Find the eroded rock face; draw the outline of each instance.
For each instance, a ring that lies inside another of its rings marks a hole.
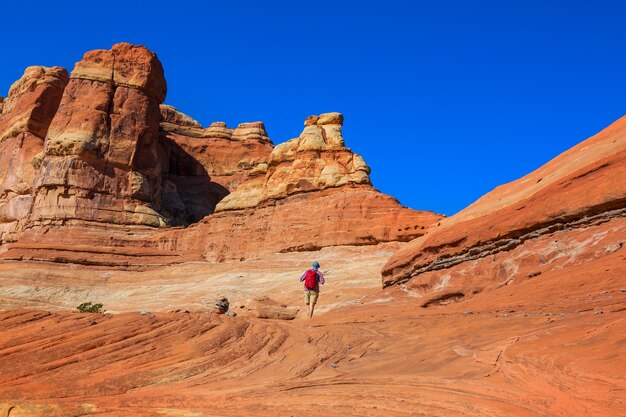
[[[383,286],[409,281],[408,286],[428,295],[423,304],[429,306],[465,299],[489,287],[507,285],[517,281],[531,279],[547,271],[560,268],[572,262],[585,263],[616,248],[620,249],[626,241],[626,231],[623,226],[626,213],[626,118],[622,118],[598,134],[560,155],[537,170],[514,182],[500,186],[454,216],[444,219],[424,236],[414,241],[394,255],[383,270]]]
[[[266,164],[258,165],[253,172],[254,177],[239,186],[218,205],[217,211],[233,210],[254,207],[270,200],[281,199],[294,194],[319,191],[329,188],[336,188],[351,184],[370,185],[369,173],[370,169],[361,156],[351,152],[345,145],[342,133],[343,116],[338,113],[327,113],[320,116],[311,116],[305,120],[305,128],[299,137],[278,145],[273,150]]]
[[[408,241],[425,233],[427,229],[443,217],[432,212],[411,210],[400,205],[396,199],[378,192],[370,186],[358,185],[349,185],[343,187],[289,196],[255,208],[217,212],[197,225],[201,238],[194,241],[203,243],[203,257],[211,262],[247,258],[255,258],[272,253],[283,252],[314,251],[325,247],[347,245],[374,245],[382,242],[399,241]]]
[[[163,166],[166,204],[179,206],[184,212],[184,219],[181,223],[194,223],[214,212],[217,204],[243,181],[256,174],[260,165],[264,166],[273,148],[272,142],[268,137],[262,122],[242,123],[235,129],[231,129],[221,122],[214,123],[208,128],[204,128],[190,117],[170,106],[161,106],[162,117],[161,126],[161,146],[164,158],[168,163]]]
[[[15,239],[14,235],[20,228],[19,222],[26,218],[31,211],[33,202],[32,185],[41,161],[45,137],[52,119],[59,105],[64,88],[68,81],[67,71],[59,67],[50,68],[38,66],[27,68],[22,77],[11,86],[7,99],[3,101],[0,119],[0,242]]]
[[[3,259],[27,259],[127,267],[170,262],[174,259],[220,261],[340,245],[368,245],[392,241],[407,241],[421,235],[442,216],[403,208],[394,198],[380,194],[370,185],[369,168],[361,157],[346,149],[342,135],[343,116],[337,112],[308,117],[300,137],[274,147],[262,122],[242,123],[233,129],[218,121],[206,127],[173,107],[161,104],[167,91],[162,67],[155,54],[143,47],[120,43],[107,50],[89,51],[75,66],[69,79],[61,68],[33,67],[18,81],[3,104],[0,132],[5,141],[22,141],[5,147],[0,158],[13,161],[15,148],[21,156],[18,164],[3,164],[4,195],[0,195],[1,242],[11,244],[1,249]],[[158,231],[154,229],[194,224],[194,228]],[[33,136],[27,143],[21,131]]]
[[[102,50],[88,52],[81,61],[77,63],[66,88],[60,105],[47,133],[45,150],[39,173],[35,181],[36,193],[31,220],[42,222],[64,219],[77,219],[90,221],[157,226],[167,225],[167,215],[157,212],[161,207],[161,163],[158,152],[160,114],[159,105],[165,94],[166,88],[162,67],[155,54],[143,47],[123,43],[115,45],[110,51]]]

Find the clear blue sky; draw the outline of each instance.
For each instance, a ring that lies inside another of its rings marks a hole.
[[[305,116],[336,110],[345,114],[344,136],[349,147],[363,155],[372,168],[373,185],[410,207],[452,214],[500,184],[518,178],[611,123],[626,112],[626,1],[339,1],[110,1],[102,2],[7,1],[0,4],[3,38],[0,48],[0,95],[6,96],[9,87],[28,65],[60,65],[70,69],[87,49],[108,48],[119,40],[145,45],[156,52],[164,65],[169,90],[166,101],[207,125],[219,119],[232,126],[244,121],[263,120],[275,144],[299,135]]]

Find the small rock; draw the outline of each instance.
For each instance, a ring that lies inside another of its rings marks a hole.
[[[540,276],[542,272],[540,271],[536,271],[538,272],[533,272],[527,275],[529,277],[527,278],[532,278],[538,276],[539,274]]]
[[[599,311],[594,312],[594,315],[600,315],[605,313],[601,310],[597,310]]]
[[[626,288],[621,288],[621,292],[626,292]]]
[[[462,312],[464,313],[462,314],[466,315],[470,315],[474,314],[474,312],[469,310],[467,310]]]
[[[144,316],[154,317],[155,316],[151,313],[146,311],[141,311],[140,314]]]
[[[337,362],[334,362],[329,365],[333,368],[338,368],[339,366]]]
[[[500,314],[499,313],[499,317],[508,317],[508,314],[504,313]]]
[[[237,315],[238,314],[234,311],[230,310],[226,312],[226,315],[232,317],[236,317]]]
[[[211,312],[219,314],[225,314],[229,309],[229,302],[227,298],[224,296],[222,296],[215,300],[214,307],[211,311]]]

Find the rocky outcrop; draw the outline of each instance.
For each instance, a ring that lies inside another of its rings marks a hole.
[[[620,249],[626,242],[626,233],[623,225],[626,213],[626,116],[598,134],[560,155],[537,170],[514,182],[500,186],[454,216],[444,219],[423,237],[414,241],[394,255],[383,270],[383,286],[410,281],[408,285],[428,295],[423,305],[428,306],[455,299],[459,300],[480,292],[490,286],[507,285],[516,280],[530,279],[551,269],[563,267],[563,262],[586,262],[594,257]]]
[[[196,121],[170,106],[161,106],[161,147],[164,160],[168,161],[163,167],[163,172],[165,199],[169,205],[176,205],[185,213],[181,223],[188,224],[196,222],[215,211],[216,205],[233,189],[256,172],[259,165],[263,166],[274,147],[266,132],[263,123],[259,122],[241,124],[235,129],[231,129],[221,122],[214,123],[208,128],[204,128]]]
[[[58,107],[64,89],[68,81],[67,71],[59,67],[50,68],[39,66],[33,66],[26,69],[22,77],[11,86],[8,97],[2,100],[2,108],[0,122],[0,142],[25,133],[29,133],[43,140],[48,130],[51,121]]]
[[[361,156],[353,153],[345,147],[342,135],[343,116],[338,113],[327,113],[320,116],[310,116],[305,122],[305,128],[299,137],[278,145],[273,150],[266,164],[259,164],[252,173],[254,177],[239,186],[218,205],[217,211],[233,210],[254,207],[270,200],[278,200],[291,195],[322,190],[352,184],[370,185],[369,173],[370,169]]]
[[[210,261],[218,261],[253,258],[257,258],[271,253],[284,252],[313,251],[326,247],[349,245],[375,245],[383,242],[398,241],[405,242],[424,234],[428,227],[440,220],[441,216],[431,212],[411,210],[400,205],[396,199],[378,192],[370,186],[349,185],[338,189],[332,189],[295,195],[253,208],[217,212],[193,227],[201,237],[195,244],[202,242],[203,257]]]
[[[173,106],[165,104],[160,104],[161,120],[161,127],[165,130],[172,130],[179,129],[185,127],[203,129],[199,122],[187,115],[183,113],[177,109]]]
[[[78,62],[65,89],[61,103],[48,132],[40,170],[34,184],[36,189],[35,202],[31,217],[33,222],[49,222],[72,219],[109,223],[160,226],[167,225],[167,212],[161,214],[161,163],[158,152],[160,112],[159,105],[165,96],[166,86],[162,67],[155,54],[143,47],[122,43],[109,50],[97,50],[86,53],[82,61]]]
[[[318,250],[323,247],[345,245],[369,245],[392,241],[407,241],[424,234],[427,228],[443,217],[434,213],[411,210],[400,205],[396,199],[380,193],[372,187],[369,177],[370,170],[361,157],[345,147],[341,131],[343,116],[338,113],[327,113],[320,116],[311,116],[305,122],[304,132],[297,138],[275,146],[265,163],[251,164],[247,179],[241,183],[217,205],[215,214],[207,218],[199,226],[205,242],[203,255],[207,260],[218,261],[259,256],[266,253]]]
[[[15,234],[20,228],[19,223],[23,221],[31,211],[33,202],[33,182],[40,164],[44,145],[44,139],[61,100],[64,88],[68,81],[67,71],[59,67],[50,68],[38,66],[27,68],[22,77],[11,86],[8,98],[4,100],[0,118],[0,242],[15,239]]]
[[[31,145],[6,146],[0,157],[11,161],[13,148],[23,153],[20,171],[5,163],[1,177],[6,191],[0,198],[0,212],[4,217],[0,240],[5,245],[0,252],[3,259],[26,259],[126,267],[202,259],[212,261],[257,257],[270,253],[298,251],[341,245],[368,245],[392,241],[408,241],[423,234],[427,228],[442,217],[433,213],[414,211],[401,206],[394,198],[379,193],[370,184],[369,169],[361,157],[345,147],[342,131],[343,116],[337,112],[308,117],[300,137],[274,147],[262,122],[242,123],[233,129],[218,121],[206,128],[174,107],[162,104],[167,90],[162,66],[155,54],[144,47],[121,43],[108,50],[89,51],[75,66],[69,79],[61,68],[34,67],[15,85],[5,103],[0,126],[4,141],[20,140],[15,132],[28,132],[34,136]],[[167,230],[172,226],[194,227]]]

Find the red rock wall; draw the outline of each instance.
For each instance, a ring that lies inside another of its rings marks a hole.
[[[401,206],[396,200],[375,190],[370,183],[369,168],[360,156],[345,147],[341,131],[344,117],[336,112],[308,118],[301,136],[274,148],[261,122],[243,123],[233,130],[219,121],[206,128],[171,106],[161,105],[167,91],[163,70],[155,54],[143,47],[122,43],[109,50],[90,51],[76,64],[68,83],[64,70],[37,67],[16,84],[3,104],[3,115],[0,121],[0,161],[19,161],[4,164],[0,176],[6,194],[0,196],[0,244],[0,256],[6,259],[30,259],[125,267],[144,266],[203,259],[214,261],[261,256],[266,253],[317,249],[325,246],[373,244],[390,241],[407,241],[423,234],[426,228],[442,217],[433,213],[413,211]],[[194,225],[185,229],[167,227]]]
[[[162,67],[156,56],[145,48],[119,43],[109,51],[101,50],[88,52],[76,65],[59,107],[48,132],[42,167],[35,181],[36,187],[35,202],[30,221],[39,222],[60,219],[76,219],[110,223],[161,226],[167,223],[167,216],[157,211],[161,208],[161,162],[158,151],[160,114],[159,105],[164,98],[166,88]]]
[[[168,162],[163,165],[163,171],[165,199],[179,205],[186,214],[180,224],[194,223],[213,213],[218,203],[241,183],[250,177],[258,166],[265,163],[273,149],[273,145],[266,132],[262,122],[242,124],[236,129],[228,129],[225,124],[215,123],[210,127],[205,129],[192,119],[169,106],[162,106],[161,138],[160,142],[163,159]]]
[[[64,88],[68,81],[67,71],[58,67],[49,68],[37,66],[27,68],[23,76],[11,86],[8,98],[4,101],[0,117],[0,242],[15,240],[17,232],[32,209],[33,199],[32,185],[41,161],[44,147],[44,139],[61,100]]]

